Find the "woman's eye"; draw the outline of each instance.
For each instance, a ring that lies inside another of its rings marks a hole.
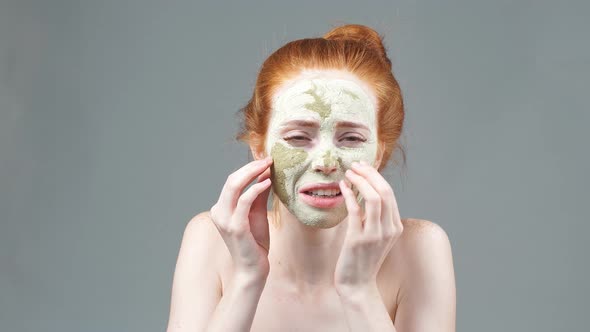
[[[305,146],[311,139],[305,136],[300,135],[296,135],[296,136],[285,137],[284,140],[287,141],[290,145],[298,147]]]
[[[348,136],[341,139],[345,141],[361,142],[365,142],[366,140],[360,137],[356,136]]]
[[[284,138],[285,141],[289,141],[293,140],[298,141],[310,140],[310,139],[304,136],[290,136],[292,137],[288,137]]]

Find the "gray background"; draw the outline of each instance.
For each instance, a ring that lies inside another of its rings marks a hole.
[[[587,77],[589,73],[589,3],[579,1],[376,1],[366,4],[356,1],[326,3],[315,1],[204,4],[198,1],[14,1],[0,3],[0,331],[163,331],[167,323],[171,283],[183,229],[190,218],[213,204],[227,175],[249,160],[247,146],[232,142],[239,125],[235,112],[247,102],[263,59],[283,44],[294,39],[320,36],[334,26],[345,23],[367,24],[382,33],[405,97],[407,115],[402,143],[408,151],[407,169],[391,167],[385,172],[393,185],[402,217],[426,218],[443,226],[452,241],[457,287],[457,331],[587,331],[589,286],[588,249],[589,219],[587,215],[589,178]]]

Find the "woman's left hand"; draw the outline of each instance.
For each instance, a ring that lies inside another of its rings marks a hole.
[[[341,192],[344,197],[348,213],[348,227],[340,255],[335,268],[334,281],[337,292],[341,295],[362,292],[368,287],[376,287],[376,280],[377,274],[385,258],[403,231],[403,227],[393,190],[387,182],[376,169],[364,162],[353,164],[352,169],[346,171],[346,177],[359,192],[364,199],[364,216],[354,193],[343,179],[339,183]]]

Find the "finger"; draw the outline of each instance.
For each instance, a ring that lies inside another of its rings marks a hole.
[[[263,173],[258,176],[257,181],[260,182],[261,182],[266,179],[271,177],[271,168],[269,167],[266,169],[265,169]]]
[[[253,161],[241,167],[241,168],[229,175],[220,195],[220,201],[224,204],[228,204],[232,210],[236,203],[236,202],[245,187],[268,168],[272,162],[272,159],[268,158]]]
[[[271,187],[269,184],[254,200],[250,209],[249,216],[250,230],[256,240],[262,242],[260,243],[268,252],[270,243],[269,227],[267,215],[267,203]],[[262,181],[271,181],[269,178]]]
[[[347,237],[351,235],[358,234],[362,234],[363,227],[361,221],[361,210],[359,205],[357,202],[354,194],[350,188],[342,179],[339,183],[340,190],[345,200],[346,207],[348,212],[348,220]]]
[[[380,233],[381,207],[381,198],[377,192],[372,187],[365,178],[354,171],[349,169],[345,172],[346,176],[359,191],[363,197],[365,202],[366,217],[365,226],[365,231],[375,234]]]
[[[385,194],[381,197],[386,197],[390,198],[386,201],[388,202],[387,206],[392,216],[393,222],[393,226],[397,228],[404,229],[402,224],[398,206],[394,191],[389,184],[374,167],[368,167],[373,173],[378,175],[386,187],[385,190]],[[368,165],[365,161],[361,161],[361,164]]]
[[[233,215],[241,221],[248,222],[248,218],[251,207],[255,199],[264,191],[270,186],[271,180],[267,179],[263,181],[253,185],[241,195],[240,195]]]
[[[396,216],[399,216],[396,199],[393,190],[389,184],[376,169],[365,162],[361,160],[360,165],[353,163],[352,167],[354,171],[364,176],[374,189],[380,196],[382,200],[381,204],[382,210],[382,231],[385,233],[393,232],[395,227],[397,227],[397,220]],[[400,224],[401,220],[399,220]]]
[[[271,185],[267,188],[256,197],[252,205],[250,213],[257,213],[261,214],[266,215],[267,211],[268,198],[271,190]],[[264,171],[263,175],[259,176],[258,182],[260,183],[271,178],[268,176],[263,176],[268,172]],[[271,171],[268,171],[269,176]]]
[[[251,212],[264,213],[266,216],[268,198],[271,190],[270,186],[260,194],[258,196],[254,201],[252,205]],[[257,177],[257,182],[261,182],[265,180],[270,178],[271,174],[271,169],[269,166],[262,174]]]

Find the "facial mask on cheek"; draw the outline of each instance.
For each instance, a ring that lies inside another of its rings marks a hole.
[[[271,173],[272,189],[281,201],[287,206],[289,206],[293,204],[295,198],[294,185],[296,175],[304,171],[303,165],[308,156],[304,149],[289,147],[279,142],[275,142],[271,149],[270,154],[273,159],[273,163],[271,167]]]
[[[272,189],[277,196],[290,213],[296,217],[299,222],[311,227],[328,228],[334,226],[346,216],[346,210],[344,204],[337,208],[328,210],[314,208],[303,202],[300,196],[299,191],[300,186],[304,183],[315,182],[326,182],[325,176],[311,171],[314,158],[303,149],[290,146],[277,140],[272,147],[270,153],[273,158],[273,164],[271,168]],[[338,162],[340,158],[332,157],[330,153],[326,153],[323,157],[319,157],[325,160],[330,158],[330,162]]]
[[[330,165],[337,168],[338,175],[330,180],[337,181],[344,178],[344,172],[351,167],[351,162],[363,160],[368,162],[372,153],[371,149],[352,149],[344,150],[335,148],[327,151],[321,156],[316,153],[311,155],[303,149],[290,146],[280,141],[275,141],[270,151],[273,161],[271,168],[272,189],[274,193],[288,210],[302,223],[311,227],[328,228],[335,225],[346,217],[347,213],[345,203],[334,209],[327,210],[312,208],[302,201],[298,189],[303,183],[318,182],[328,182],[325,174],[313,172],[313,163],[319,160],[325,165]],[[362,199],[357,190],[353,185],[353,190],[357,195],[357,203],[362,204]]]
[[[286,208],[303,224],[314,227],[323,228],[333,227],[343,220],[347,214],[346,205],[342,204],[330,209],[321,209],[305,203],[298,191],[301,186],[313,183],[329,183],[344,179],[344,172],[351,167],[352,162],[362,160],[373,164],[376,154],[376,134],[375,111],[369,97],[353,82],[341,80],[312,79],[314,80],[302,80],[277,96],[269,124],[266,144],[267,154],[271,155],[273,159],[271,170],[272,190]],[[295,146],[284,140],[285,133],[280,126],[291,119],[312,119],[319,122],[318,128],[303,135],[312,138],[309,144]],[[364,135],[365,143],[352,143],[346,139],[360,135],[343,130],[336,136],[336,124],[340,121],[358,122],[365,125],[368,129]],[[322,172],[322,167],[335,169],[330,172]]]

